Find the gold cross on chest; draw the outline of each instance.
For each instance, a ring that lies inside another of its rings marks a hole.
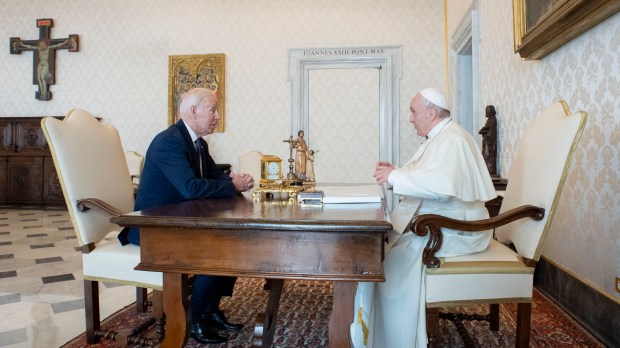
[[[47,87],[55,83],[55,54],[57,49],[68,49],[69,52],[77,52],[79,49],[79,38],[77,34],[71,34],[68,38],[60,39],[50,39],[51,26],[53,28],[53,20],[49,18],[37,19],[37,26],[39,29],[39,39],[33,40],[22,40],[18,37],[10,37],[10,54],[21,54],[22,51],[33,51],[33,84],[38,85],[39,89],[35,94],[35,98],[43,101],[51,99],[51,93]]]

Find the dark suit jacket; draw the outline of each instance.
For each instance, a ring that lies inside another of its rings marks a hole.
[[[208,144],[200,137],[203,155],[203,178],[200,177],[200,166],[194,145],[183,121],[179,120],[176,124],[161,132],[154,138],[147,151],[135,205],[135,211],[202,198],[225,197],[231,197],[235,195],[235,190],[231,177],[223,173],[216,165],[208,151]],[[119,234],[119,240],[124,244],[131,243],[139,245],[139,228],[132,228]]]

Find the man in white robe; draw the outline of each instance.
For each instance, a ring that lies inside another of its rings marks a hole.
[[[397,348],[426,347],[427,343],[425,316],[425,301],[424,266],[422,262],[422,253],[429,237],[420,237],[411,232],[408,225],[415,215],[430,213],[465,220],[475,220],[489,218],[484,202],[496,197],[492,181],[481,153],[470,134],[450,118],[448,103],[442,93],[432,88],[427,88],[415,95],[410,104],[410,120],[418,135],[426,138],[412,158],[400,169],[387,162],[378,162],[374,176],[378,184],[387,183],[392,186],[395,194],[401,195],[401,201],[389,216],[394,229],[389,235],[384,262],[385,283],[359,283],[355,299],[355,308],[353,322],[351,326],[351,337],[354,347]],[[452,256],[480,252],[486,249],[493,232],[476,233],[442,229],[443,244],[436,256]]]

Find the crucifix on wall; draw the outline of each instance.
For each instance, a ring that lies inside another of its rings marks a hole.
[[[39,89],[35,94],[36,99],[44,101],[51,99],[51,93],[48,86],[55,83],[55,54],[57,49],[67,49],[71,52],[77,52],[79,48],[79,38],[77,34],[71,34],[68,38],[60,39],[51,39],[51,27],[53,27],[53,20],[48,18],[43,19],[37,19],[37,26],[39,29],[39,39],[33,40],[22,40],[18,37],[10,37],[10,54],[21,54],[22,51],[33,51],[33,84],[38,85]]]

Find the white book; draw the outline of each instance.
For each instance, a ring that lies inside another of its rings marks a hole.
[[[375,184],[360,184],[356,185],[350,184],[345,184],[339,185],[334,184],[330,185],[317,185],[316,189],[324,192],[323,203],[326,204],[349,203],[380,203],[383,195],[381,187]]]

